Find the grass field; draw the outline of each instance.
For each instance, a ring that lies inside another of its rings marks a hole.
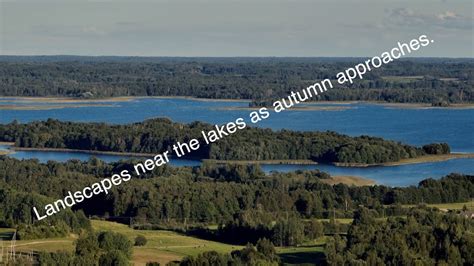
[[[140,234],[147,238],[147,245],[140,247],[134,247],[132,261],[134,265],[144,265],[148,262],[155,261],[163,265],[170,261],[179,260],[188,255],[196,255],[203,252],[212,250],[222,253],[229,253],[233,250],[243,249],[243,246],[225,244],[220,242],[210,241],[184,235],[174,232],[162,230],[134,230],[125,225],[113,222],[93,220],[91,222],[95,231],[111,231],[120,233],[126,235],[130,240],[134,241],[135,237]],[[325,237],[299,247],[291,247],[277,248],[277,252],[281,258],[283,262],[291,264],[310,263],[321,261],[324,257],[324,250]],[[73,235],[63,238],[27,240],[16,241],[16,250],[25,252],[34,251],[43,251],[52,252],[62,250],[72,252],[74,249],[74,242],[78,236]],[[10,242],[14,229],[6,228],[0,228],[0,236],[3,240],[3,245],[5,248],[10,246]]]
[[[15,247],[16,251],[30,252],[31,251],[40,251],[53,252],[62,250],[65,251],[72,251],[74,247],[74,242],[77,237],[73,235],[63,238],[38,239],[32,240],[17,240],[15,243]],[[0,228],[0,238],[2,241],[3,248],[5,249],[9,248],[11,244],[11,240],[15,229],[5,228]]]
[[[277,248],[277,252],[280,257],[282,262],[286,264],[313,264],[311,265],[317,264],[321,264],[325,257],[324,252],[324,245],[317,245],[315,246],[288,247],[286,248]]]
[[[224,244],[219,242],[209,241],[187,236],[170,231],[158,230],[134,230],[125,225],[111,222],[92,220],[93,228],[98,231],[105,231],[109,230],[123,234],[133,241],[136,236],[140,234],[145,236],[148,241],[146,245],[142,247],[134,247],[133,261],[135,265],[143,265],[150,261],[155,261],[159,262],[163,265],[172,260],[178,260],[187,255],[196,255],[203,252],[213,250],[223,253],[228,253],[234,250],[244,248],[241,246]]]
[[[222,253],[229,253],[233,250],[243,249],[243,246],[225,244],[220,242],[210,241],[188,236],[171,231],[161,230],[135,230],[130,228],[126,225],[108,221],[92,220],[91,223],[95,231],[111,231],[123,234],[133,241],[137,235],[144,235],[148,240],[146,245],[141,247],[134,247],[132,261],[134,265],[144,265],[148,262],[155,261],[163,265],[170,261],[179,260],[186,256],[193,255],[212,250]],[[326,241],[326,237],[321,238],[298,247],[276,247],[277,253],[285,264],[298,264],[321,263],[324,258],[324,246]],[[73,252],[74,248],[74,242],[78,236],[72,235],[63,238],[28,240],[22,240],[16,241],[16,250],[25,252],[34,251],[45,251],[52,252],[61,250]],[[466,206],[469,210],[474,210],[474,201],[469,202],[440,204],[426,204],[430,207],[434,207],[444,210],[459,210]],[[14,229],[6,228],[0,228],[0,238],[5,249],[10,246]],[[343,224],[350,224],[352,219],[337,218],[337,222]],[[417,205],[403,205],[404,208],[415,207]],[[329,219],[320,219],[320,221],[329,222]]]
[[[325,257],[324,252],[324,246],[327,241],[327,237],[322,237],[313,241],[305,243],[301,246],[297,247],[277,247],[276,249],[277,253],[280,257],[282,262],[286,264],[316,264],[322,264]]]

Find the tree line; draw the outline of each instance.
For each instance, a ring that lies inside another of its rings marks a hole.
[[[63,57],[0,57],[0,96],[56,96],[79,97],[142,96],[192,96],[204,98],[258,99],[279,98],[286,96],[290,91],[304,88],[318,80],[335,77],[336,73],[363,61],[363,58],[177,58]],[[321,96],[320,100],[359,100],[397,102],[452,103],[474,102],[473,84],[474,80],[472,59],[402,59],[367,74],[364,79],[349,85],[339,86]]]
[[[280,160],[289,159],[298,160],[303,159],[326,163],[340,162],[345,163],[373,164],[398,161],[402,159],[419,157],[428,154],[445,154],[450,152],[449,146],[445,144],[433,144],[422,147],[416,147],[376,137],[364,136],[352,137],[330,131],[322,132],[310,132],[283,130],[277,131],[252,127],[248,127],[235,134],[228,136],[208,145],[202,139],[201,131],[207,131],[213,129],[210,124],[195,122],[188,124],[174,123],[168,119],[160,118],[137,123],[122,125],[113,125],[102,123],[63,122],[51,119],[21,124],[15,121],[8,124],[0,125],[0,141],[14,142],[17,147],[48,148],[62,148],[97,151],[103,151],[145,153],[157,154],[166,151],[172,152],[172,146],[177,142],[184,142],[196,137],[203,146],[198,150],[186,155],[190,158],[225,160]]]
[[[329,265],[472,265],[474,261],[472,250],[474,244],[473,221],[452,213],[447,214],[428,209],[414,209],[405,217],[388,218],[387,222],[377,222],[370,214],[367,209],[362,208],[354,216],[354,220],[346,236],[337,236],[330,240],[326,247],[326,257]]]
[[[473,221],[452,213],[444,213],[428,208],[411,209],[404,217],[389,217],[386,221],[374,219],[370,210],[362,207],[355,212],[353,221],[350,225],[347,234],[337,234],[327,237],[328,241],[325,245],[325,256],[324,265],[472,265],[474,261],[472,250],[474,243],[474,237],[473,233],[474,225]],[[193,257],[187,257],[179,263],[171,263],[167,265],[235,265],[232,260],[233,256],[214,252],[206,252]],[[261,250],[274,250],[270,241],[264,246],[268,248],[258,248],[263,239],[257,242],[257,252]],[[261,265],[254,260],[258,258],[255,254],[255,259],[247,259],[245,263],[236,265]],[[318,265],[322,263],[316,256],[306,264]],[[265,265],[272,265],[275,261],[270,260],[261,264]]]

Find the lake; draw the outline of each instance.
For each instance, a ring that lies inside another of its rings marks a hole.
[[[347,103],[342,104],[326,104],[308,105],[313,108],[332,108],[338,110],[291,110],[278,113],[271,113],[270,117],[256,125],[260,127],[308,131],[316,130],[321,131],[330,130],[354,136],[363,135],[377,136],[414,145],[420,145],[435,142],[448,142],[454,152],[474,152],[474,109],[404,109],[366,103]],[[0,105],[12,105],[22,107],[40,106],[39,110],[0,110],[0,123],[7,123],[16,120],[23,122],[53,118],[66,121],[103,122],[121,124],[142,121],[146,119],[158,117],[167,117],[177,122],[190,122],[198,120],[216,124],[226,123],[242,116],[247,121],[250,110],[241,108],[249,105],[244,101],[211,101],[176,98],[138,98],[131,101],[93,102],[94,106],[78,107],[79,103],[47,103],[7,98],[0,98]],[[320,169],[334,175],[349,175],[366,177],[374,180],[379,184],[403,186],[416,184],[421,180],[429,177],[438,178],[452,172],[474,174],[474,159],[457,159],[449,161],[398,166],[361,168],[346,168],[327,165],[263,165],[264,171],[290,171],[300,169]],[[83,153],[30,151],[19,151],[9,156],[17,158],[37,158],[41,161],[53,160],[64,161],[71,158],[86,160],[92,155]],[[110,155],[93,155],[106,161],[116,161],[127,157]],[[199,165],[198,161],[172,160],[172,165]],[[61,105],[61,109],[46,109],[54,105]]]

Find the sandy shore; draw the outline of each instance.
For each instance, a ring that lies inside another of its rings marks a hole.
[[[419,103],[396,103],[376,102],[366,102],[370,104],[380,105],[388,108],[399,109],[442,109],[440,110],[449,109],[474,109],[474,104],[472,103],[460,104],[450,104],[450,105],[446,107],[442,107],[432,106],[431,104]]]
[[[95,107],[115,107],[114,105],[108,104],[63,104],[41,105],[1,105],[0,103],[0,110],[52,110],[56,109],[73,108]]]
[[[31,102],[54,103],[72,103],[95,102],[115,102],[132,101],[138,97],[128,97],[124,96],[118,97],[94,98],[79,98],[57,97],[21,97],[23,96],[16,97],[12,97],[0,97],[0,101],[3,102],[18,101]]]
[[[11,154],[12,152],[8,150],[0,150],[0,156],[3,155]]]
[[[15,152],[11,149],[10,148],[12,147],[8,147],[8,149],[4,150],[0,150],[0,155],[5,155],[14,153]],[[0,141],[0,145],[12,146],[16,143],[12,142],[4,142]]]
[[[132,98],[137,99],[149,99],[153,98],[158,99],[185,99],[197,101],[210,102],[249,102],[252,100],[246,99],[224,99],[204,98],[200,98],[192,96],[138,96]]]
[[[186,99],[198,101],[217,102],[250,102],[250,99],[228,99],[200,98],[192,96],[122,96],[116,97],[94,98],[79,98],[57,97],[36,97],[14,96],[5,96],[0,98],[0,102],[9,102],[13,101],[53,103],[72,103],[95,102],[117,102],[132,101],[138,99],[148,99],[152,98],[161,99]],[[434,107],[427,103],[393,103],[377,101],[310,101],[304,102],[304,104],[313,105],[321,105],[328,104],[347,105],[360,103],[364,103],[382,105],[387,107],[398,108],[421,109],[464,109],[468,108],[469,109],[474,108],[474,103],[452,104],[447,107]]]
[[[373,164],[351,163],[333,163],[334,165],[342,167],[358,167],[363,168],[363,167],[386,166],[396,166],[401,165],[414,164],[434,162],[438,162],[456,159],[470,158],[474,158],[474,153],[450,153],[452,154],[432,155],[427,155],[415,158],[405,159],[395,162],[390,162],[378,164]]]
[[[285,109],[285,111],[341,111],[345,110],[352,109],[352,107],[340,106],[308,106],[301,105],[299,106],[295,106],[289,109]],[[213,108],[213,110],[233,111],[246,110],[258,110],[262,107],[221,107],[219,108]],[[273,107],[267,107],[270,111],[273,110]]]

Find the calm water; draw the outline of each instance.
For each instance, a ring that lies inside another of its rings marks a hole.
[[[149,158],[144,158],[128,156],[117,155],[99,154],[93,154],[81,152],[65,152],[43,151],[16,151],[13,153],[7,155],[12,158],[21,159],[37,159],[41,162],[45,163],[50,160],[65,162],[71,159],[75,159],[79,160],[86,161],[93,157],[95,157],[106,162],[114,162],[116,161],[134,158],[145,159]],[[170,159],[170,164],[176,166],[196,166],[200,165],[200,161],[193,160],[179,159]],[[10,146],[4,145],[0,145],[0,150],[8,150]]]
[[[363,135],[377,136],[415,145],[437,142],[448,142],[454,152],[474,152],[474,109],[400,109],[362,103],[336,105],[316,105],[320,106],[337,106],[350,108],[345,110],[331,111],[314,110],[310,111],[288,111],[280,113],[271,113],[270,117],[256,125],[273,129],[310,130],[330,130],[354,136]],[[250,110],[224,110],[230,107],[247,107],[247,102],[204,101],[185,99],[163,99],[149,98],[123,102],[103,102],[111,106],[54,109],[50,110],[0,110],[0,123],[7,123],[16,120],[23,122],[53,118],[70,121],[91,121],[115,123],[119,124],[137,122],[156,117],[168,117],[174,121],[183,122],[202,121],[221,124],[234,120],[239,117],[247,118]],[[362,176],[375,180],[379,183],[390,185],[410,185],[428,177],[438,178],[452,172],[474,174],[474,159],[460,159],[443,162],[387,167],[357,168],[344,168],[324,165],[312,166],[290,165],[265,165],[264,170],[289,171],[299,169],[311,169],[318,168],[333,174]],[[41,161],[53,160],[64,161],[71,158],[87,159],[92,155],[81,153],[44,152],[21,151],[9,156],[17,158],[37,158]],[[47,103],[36,103],[0,98],[0,105],[51,105]],[[93,155],[106,161],[122,160],[124,156]],[[195,165],[200,162],[175,160],[173,165]]]

